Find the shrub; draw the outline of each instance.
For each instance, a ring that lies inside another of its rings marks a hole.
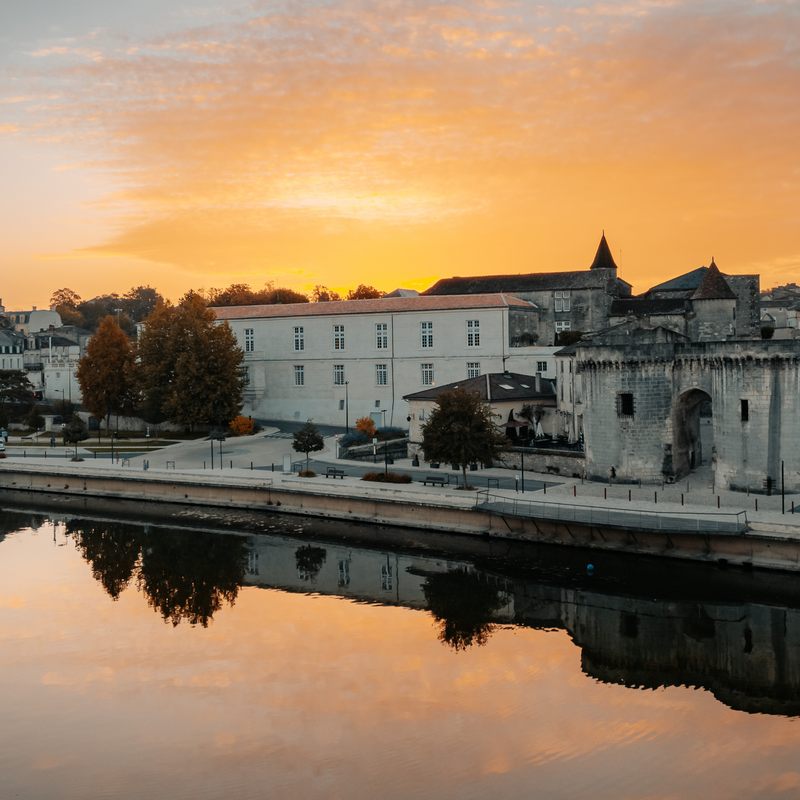
[[[377,430],[377,437],[381,440],[388,440],[406,437],[407,433],[404,429],[397,427],[386,427]]]
[[[407,474],[399,474],[391,472],[386,473],[376,472],[370,472],[365,474],[362,478],[363,481],[382,482],[386,483],[407,484],[412,482],[411,476]]]
[[[371,438],[376,435],[376,429],[374,421],[369,417],[357,418],[355,425],[356,427],[356,431],[360,432]]]
[[[298,473],[300,478],[301,477],[310,477],[308,478],[316,477],[316,473],[312,470],[303,470]]]
[[[245,436],[250,435],[254,432],[255,424],[251,418],[238,415],[230,424],[229,431],[232,436]]]
[[[359,432],[353,432],[345,435],[339,439],[340,446],[347,447],[366,444],[370,441],[366,434]]]

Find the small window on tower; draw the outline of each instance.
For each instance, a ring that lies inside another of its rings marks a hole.
[[[749,401],[746,399],[741,399],[741,421],[744,422],[749,421]]]

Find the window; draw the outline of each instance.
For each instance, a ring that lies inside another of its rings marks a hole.
[[[344,385],[345,381],[345,368],[343,364],[336,364],[333,366],[334,374],[334,385]]]
[[[250,367],[246,365],[245,369],[244,380],[244,385],[247,386],[250,384],[251,377],[250,374]]]
[[[345,338],[344,333],[345,329],[344,325],[334,325],[334,350],[345,350]]]
[[[555,330],[557,334],[571,329],[571,322],[555,322]]]
[[[749,401],[746,399],[741,399],[741,421],[744,422],[749,421]]]
[[[378,323],[376,326],[376,349],[388,349],[388,325],[385,323]]]
[[[339,402],[339,410],[341,411],[345,410],[345,399],[340,399]]]
[[[380,400],[375,400],[375,408],[380,408],[381,402]]]
[[[338,583],[339,587],[347,587],[350,582],[350,575],[349,570],[350,560],[338,560]]]
[[[245,352],[254,352],[254,329],[244,329],[245,343]]]
[[[392,590],[392,567],[388,565],[383,565],[381,568],[381,590]]]
[[[294,351],[304,351],[304,328],[301,326],[295,326],[294,329]]]
[[[295,385],[298,386],[304,386],[304,365],[294,365]]]
[[[543,373],[547,371],[547,362],[539,361],[537,363],[537,372],[541,372]]]
[[[387,381],[388,373],[386,364],[376,364],[376,384],[380,386],[387,385]]]
[[[617,413],[619,417],[628,418],[633,418],[634,414],[634,401],[632,393],[617,393]]]
[[[479,320],[467,320],[467,347],[480,347],[480,324]]]
[[[555,312],[569,312],[571,307],[570,291],[556,291],[555,294],[554,308]]]
[[[479,362],[467,362],[467,378],[473,378],[481,376],[480,364]]]
[[[425,411],[424,409],[420,409],[419,412],[418,417],[420,421],[424,420],[425,418]]]
[[[421,344],[422,348],[433,348],[433,322],[421,322]]]
[[[422,380],[422,384],[426,386],[430,386],[434,385],[434,367],[432,363],[421,363]]]

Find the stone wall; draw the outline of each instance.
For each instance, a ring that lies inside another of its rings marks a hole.
[[[762,491],[768,478],[779,482],[782,461],[787,490],[800,491],[800,409],[796,401],[800,391],[800,341],[758,341],[744,342],[686,343],[580,348],[577,355],[583,376],[587,474],[593,479],[605,479],[613,466],[619,481],[673,482],[686,476],[693,467],[713,461],[717,489]],[[713,452],[702,453],[696,424],[702,402],[710,397],[712,410]]]
[[[583,452],[569,452],[539,448],[514,448],[514,450],[503,455],[503,466],[513,470],[519,470],[521,461],[524,456],[524,470],[537,473],[559,475],[563,477],[583,477],[585,473],[585,456]]]

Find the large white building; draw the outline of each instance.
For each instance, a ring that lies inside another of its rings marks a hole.
[[[320,303],[214,308],[218,320],[228,321],[244,353],[247,376],[244,413],[263,419],[313,421],[320,424],[352,427],[357,418],[371,415],[381,425],[407,427],[408,405],[403,396],[430,387],[492,372],[546,373],[553,368],[552,348],[520,347],[520,334],[538,311],[533,303],[503,294],[402,297]]]

